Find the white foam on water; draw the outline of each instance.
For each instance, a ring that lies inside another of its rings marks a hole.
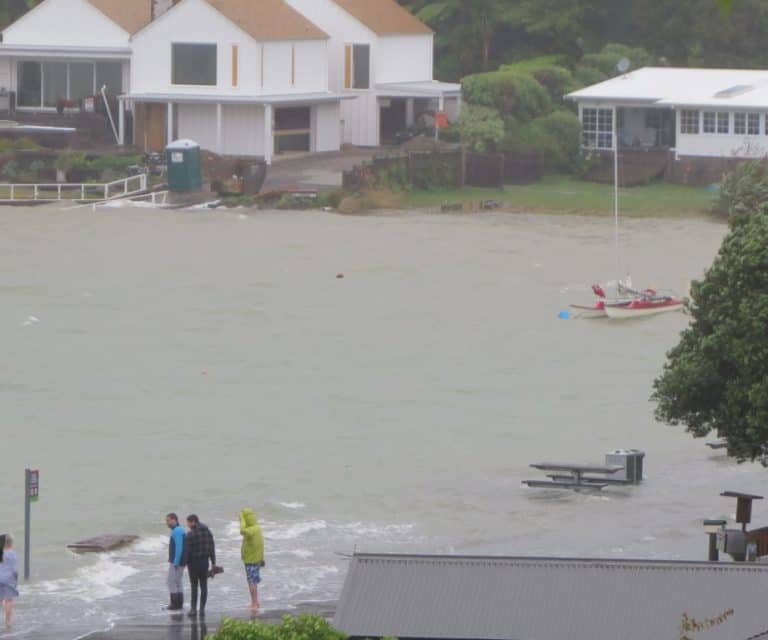
[[[400,524],[378,525],[368,524],[359,522],[346,524],[339,527],[342,531],[356,536],[377,537],[387,537],[385,538],[398,537],[412,533],[415,528],[414,524]]]
[[[166,550],[170,541],[167,536],[158,535],[150,537],[142,538],[124,551],[131,555],[153,556]]]
[[[277,504],[287,509],[298,510],[306,508],[306,504],[299,502],[278,502]]]
[[[299,538],[313,532],[328,529],[328,523],[324,520],[315,520],[311,521],[299,522],[281,526],[265,528],[265,538],[271,540],[291,540]]]
[[[124,563],[116,561],[111,555],[100,556],[94,564],[79,568],[73,577],[42,582],[29,588],[29,592],[44,595],[53,595],[79,599],[85,602],[93,602],[120,596],[124,592],[119,587],[129,577],[136,574],[138,570]]]

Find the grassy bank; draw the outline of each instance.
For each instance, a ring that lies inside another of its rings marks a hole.
[[[483,200],[496,200],[504,203],[505,209],[514,211],[585,215],[613,215],[613,186],[587,182],[563,176],[548,176],[538,183],[524,186],[507,186],[501,190],[496,189],[468,188],[458,190],[430,191],[412,191],[404,194],[402,205],[406,208],[434,208],[446,203],[464,203],[466,208],[475,207]],[[701,187],[693,187],[662,183],[656,183],[645,186],[620,189],[620,208],[622,216],[637,217],[684,217],[706,215],[711,209],[716,195]]]

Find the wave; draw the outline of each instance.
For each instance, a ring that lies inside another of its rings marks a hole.
[[[116,560],[110,555],[100,557],[94,564],[77,569],[73,577],[42,582],[24,589],[31,594],[46,595],[54,595],[77,599],[88,603],[115,597],[123,594],[123,590],[119,588],[126,579],[138,573],[139,570]]]

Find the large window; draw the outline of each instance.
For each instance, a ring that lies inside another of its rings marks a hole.
[[[179,85],[194,85],[215,86],[217,82],[217,44],[202,44],[172,43],[172,84]]]
[[[683,134],[699,134],[699,120],[700,112],[696,110],[682,110],[680,118],[680,132]]]
[[[345,88],[362,90],[370,88],[370,45],[366,44],[345,45]]]
[[[582,111],[582,145],[587,148],[608,149],[613,148],[613,109],[584,108]]]
[[[758,135],[760,131],[760,115],[756,113],[742,113],[736,112],[734,115],[734,133],[738,135]]]
[[[19,107],[38,108],[55,108],[61,98],[77,103],[85,97],[96,95],[106,84],[108,94],[116,95],[122,92],[122,63],[118,62],[46,61],[22,61],[17,64],[18,86],[18,103]]]
[[[703,124],[702,129],[704,133],[709,133],[728,134],[730,130],[730,116],[729,112],[703,112]]]

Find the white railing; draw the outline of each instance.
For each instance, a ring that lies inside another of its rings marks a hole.
[[[140,174],[106,183],[37,183],[33,184],[15,183],[0,183],[0,202],[53,202],[65,200],[98,202],[121,198],[145,192],[147,188],[147,174]]]

